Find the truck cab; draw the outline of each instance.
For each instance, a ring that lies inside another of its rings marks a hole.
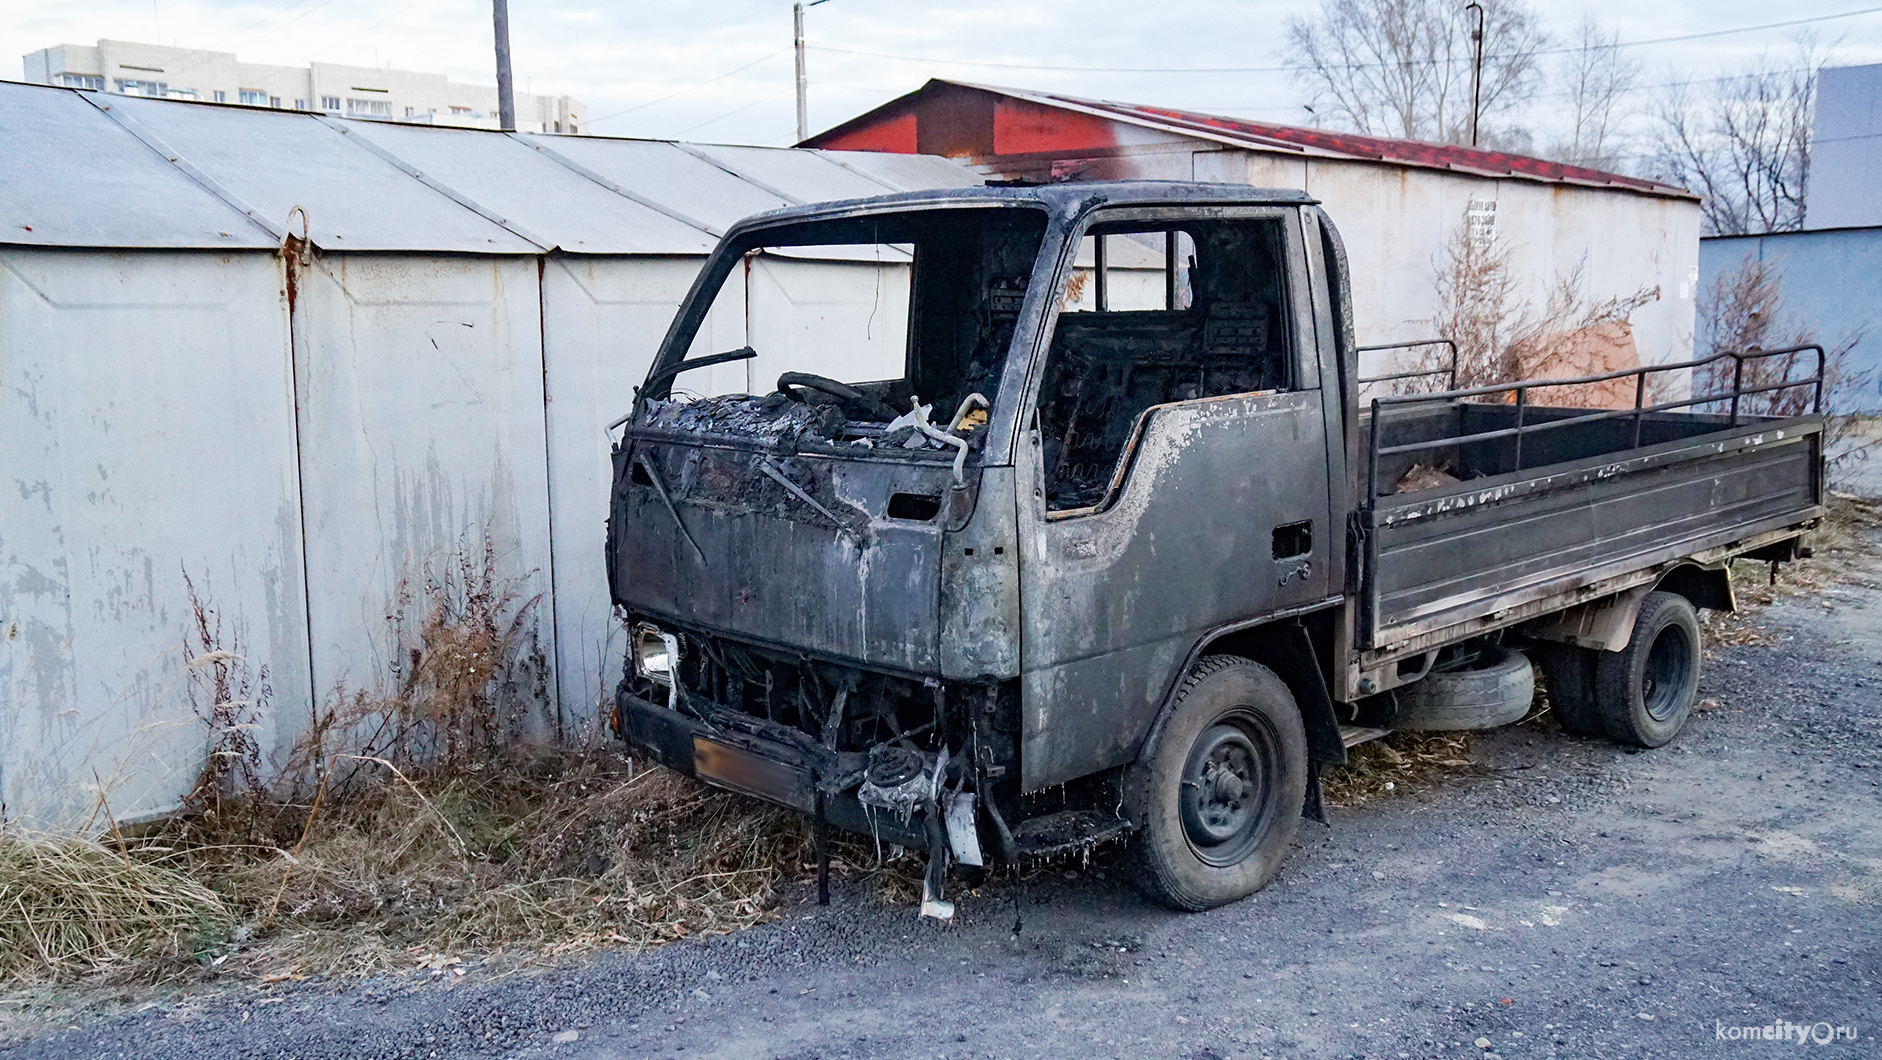
[[[728,231],[680,309],[616,443],[607,549],[612,596],[632,632],[615,722],[627,743],[680,771],[806,812],[817,821],[929,851],[928,911],[941,915],[944,864],[1059,854],[1131,835],[1154,895],[1181,908],[1206,908],[1254,891],[1276,871],[1302,813],[1318,813],[1317,771],[1359,733],[1388,731],[1406,715],[1398,694],[1458,658],[1519,658],[1525,631],[1542,634],[1565,678],[1593,687],[1618,623],[1672,575],[1716,607],[1719,563],[1735,554],[1784,558],[1817,513],[1820,428],[1809,415],[1743,416],[1790,433],[1751,445],[1775,463],[1731,479],[1755,496],[1719,529],[1630,537],[1626,552],[1555,554],[1483,488],[1531,480],[1519,446],[1547,420],[1553,464],[1602,460],[1738,431],[1703,403],[1634,405],[1629,439],[1624,411],[1522,419],[1533,395],[1437,395],[1403,406],[1362,408],[1343,251],[1332,222],[1305,193],[1230,185],[1118,182],[909,194],[761,214]],[[1380,475],[1415,459],[1447,460],[1464,474],[1418,500],[1458,498],[1415,519],[1381,523]],[[1519,552],[1505,565],[1445,571],[1391,551],[1395,533],[1444,536],[1447,527]],[[1591,479],[1553,491],[1591,511],[1628,512],[1643,478],[1610,497]],[[1698,655],[1695,625],[1682,672],[1654,671],[1689,701]],[[1393,601],[1417,598],[1416,631],[1397,638]],[[717,327],[742,290],[745,328]],[[1520,604],[1494,606],[1518,567]],[[1514,428],[1465,418],[1504,415],[1514,401]]]

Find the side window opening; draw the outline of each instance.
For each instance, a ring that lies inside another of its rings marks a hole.
[[[1049,350],[1039,403],[1048,511],[1069,511],[1095,506],[1105,499],[1144,413],[1154,406],[1221,396],[1288,389],[1292,386],[1291,321],[1288,315],[1284,234],[1278,219],[1228,219],[1177,224],[1129,222],[1095,225],[1081,241]]]

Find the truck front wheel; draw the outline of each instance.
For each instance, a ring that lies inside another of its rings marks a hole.
[[[1234,901],[1258,890],[1276,873],[1297,830],[1308,778],[1306,738],[1300,713],[1285,683],[1268,668],[1235,656],[1213,656],[1203,659],[1184,680],[1164,725],[1126,777],[1127,808],[1141,828],[1136,850],[1146,890],[1154,898],[1181,910],[1198,911]]]
[[[1702,653],[1702,640],[1695,609],[1684,597],[1659,590],[1644,597],[1629,642],[1621,652],[1599,652],[1595,676],[1597,705],[1607,734],[1618,742],[1651,748],[1668,743],[1687,722],[1697,691]]]

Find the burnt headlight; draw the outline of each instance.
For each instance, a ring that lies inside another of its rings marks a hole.
[[[637,675],[654,684],[671,690],[680,655],[679,637],[643,623],[633,630],[630,646],[630,652]]]

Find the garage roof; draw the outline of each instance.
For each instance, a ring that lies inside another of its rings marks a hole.
[[[0,244],[55,247],[174,248],[275,248],[291,232],[327,250],[532,254],[551,249],[580,254],[701,255],[727,226],[750,213],[809,202],[980,184],[980,177],[948,159],[788,148],[771,149],[548,134],[526,134],[342,119],[315,113],[140,98],[0,81]]]
[[[932,78],[924,86],[805,140],[807,146],[864,146],[883,151],[915,150],[915,144],[974,143],[998,156],[1016,153],[1072,154],[1098,145],[1091,122],[1119,123],[1166,136],[1200,139],[1225,146],[1280,155],[1377,163],[1381,165],[1609,189],[1663,197],[1696,198],[1688,191],[1649,180],[1500,151],[1259,122],[1173,108],[1085,98],[1056,93]],[[1017,104],[1013,113],[1003,115],[980,104],[989,99]],[[939,146],[922,146],[931,153],[976,154]],[[933,137],[918,131],[924,121],[941,127]]]

